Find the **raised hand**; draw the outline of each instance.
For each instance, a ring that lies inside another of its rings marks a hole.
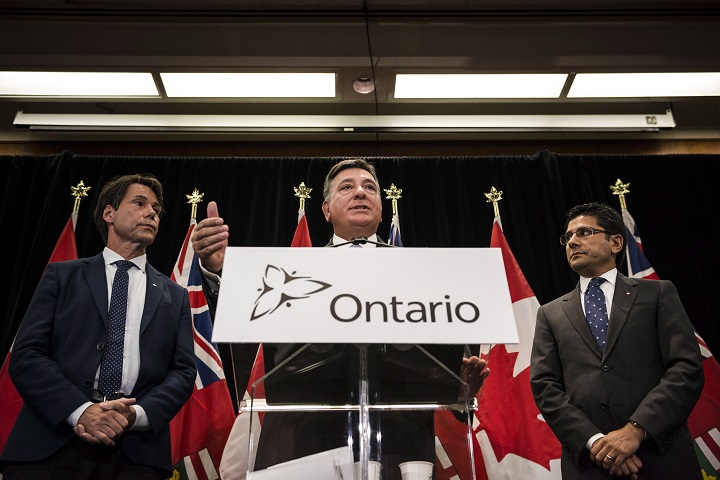
[[[211,272],[219,274],[223,267],[225,252],[228,245],[229,233],[229,228],[219,216],[216,202],[210,201],[207,207],[207,217],[199,222],[195,228],[192,237],[192,241],[193,249],[200,259],[202,266]]]

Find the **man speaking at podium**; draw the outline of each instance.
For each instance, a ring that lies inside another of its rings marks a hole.
[[[327,247],[345,248],[360,247],[368,248],[389,247],[377,235],[377,229],[381,221],[382,208],[379,184],[374,166],[360,157],[341,161],[333,166],[325,178],[322,209],[326,221],[332,224],[334,233]],[[259,443],[255,466],[255,470],[348,444],[348,416],[346,412],[326,412],[309,415],[305,413],[279,413],[266,414]],[[400,478],[399,462],[423,460],[435,463],[433,411],[386,411],[382,415],[382,447],[383,479]],[[211,201],[208,206],[208,218],[199,222],[192,237],[193,247],[200,259],[204,277],[204,289],[210,305],[214,307],[219,291],[220,278],[229,237],[228,227],[218,213],[217,205]],[[475,396],[489,373],[486,362],[473,355],[456,361],[461,368],[460,376],[468,383],[470,396]],[[266,372],[302,346],[294,344],[264,344]],[[309,354],[352,353],[353,345],[312,344],[309,348]],[[350,274],[357,275],[359,281],[372,281],[372,266],[365,266]],[[341,390],[350,382],[340,374],[327,388]],[[342,397],[342,392],[322,392],[331,398],[337,393]],[[357,431],[354,444],[357,450]],[[457,347],[440,346],[445,349]]]

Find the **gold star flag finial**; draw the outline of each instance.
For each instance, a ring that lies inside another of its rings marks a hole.
[[[74,212],[79,212],[79,208],[80,202],[82,197],[88,197],[87,192],[92,188],[89,186],[85,186],[83,180],[79,180],[81,181],[74,187],[71,186],[71,196],[75,197],[73,209]]]
[[[384,189],[386,194],[386,198],[392,200],[392,210],[394,216],[398,213],[397,204],[398,200],[402,197],[402,189],[398,189],[393,183],[389,189]]]
[[[190,195],[186,194],[186,198],[189,199],[187,203],[191,204],[191,219],[195,219],[197,215],[197,206],[202,200],[204,196],[204,193],[200,193],[196,187]]]
[[[630,193],[629,187],[630,183],[625,184],[618,178],[615,183],[616,184],[609,186],[613,193],[613,195],[619,195],[620,205],[622,210],[627,210],[625,198],[625,194]]]
[[[494,213],[495,217],[499,216],[499,208],[498,203],[502,198],[503,191],[499,191],[492,185],[490,192],[484,193],[487,199],[486,202],[493,202]]]
[[[305,200],[310,198],[310,194],[313,189],[308,187],[302,182],[298,187],[294,187],[294,195],[300,199],[300,204],[299,209],[304,211],[305,207]]]

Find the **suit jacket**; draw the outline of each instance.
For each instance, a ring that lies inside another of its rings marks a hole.
[[[49,264],[32,299],[16,338],[9,368],[10,376],[25,402],[0,457],[0,461],[33,462],[50,456],[73,438],[74,433],[65,418],[91,397],[96,374],[107,339],[108,307],[108,292],[103,255],[93,257]],[[144,409],[152,428],[147,431],[126,431],[119,442],[130,460],[138,464],[151,466],[172,471],[169,422],[191,395],[196,374],[193,346],[191,316],[187,291],[147,264],[147,290],[140,328],[140,366],[137,382],[131,394]]]
[[[571,292],[539,308],[531,358],[531,386],[535,400],[545,419],[563,446],[561,464],[564,479],[608,477],[590,461],[586,443],[593,435],[619,429],[631,418],[645,428],[648,436],[637,452],[644,465],[641,478],[662,479],[692,478],[693,467],[698,465],[686,421],[701,393],[704,383],[702,360],[694,330],[671,281],[633,279],[618,273],[609,318],[609,326],[604,353],[600,352],[592,336],[581,306],[580,284]]]

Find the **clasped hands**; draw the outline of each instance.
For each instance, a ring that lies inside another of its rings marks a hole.
[[[85,409],[74,428],[75,434],[89,443],[113,446],[125,431],[131,428],[135,421],[136,417],[135,409],[131,406],[136,403],[136,398],[122,398],[115,400],[111,400],[94,404]]]
[[[635,452],[637,451],[641,443],[643,432],[629,423],[620,429],[611,432],[595,441],[592,446],[590,453],[590,459],[614,476],[621,477],[628,477],[632,480],[637,480],[637,473],[642,467],[642,462]]]

